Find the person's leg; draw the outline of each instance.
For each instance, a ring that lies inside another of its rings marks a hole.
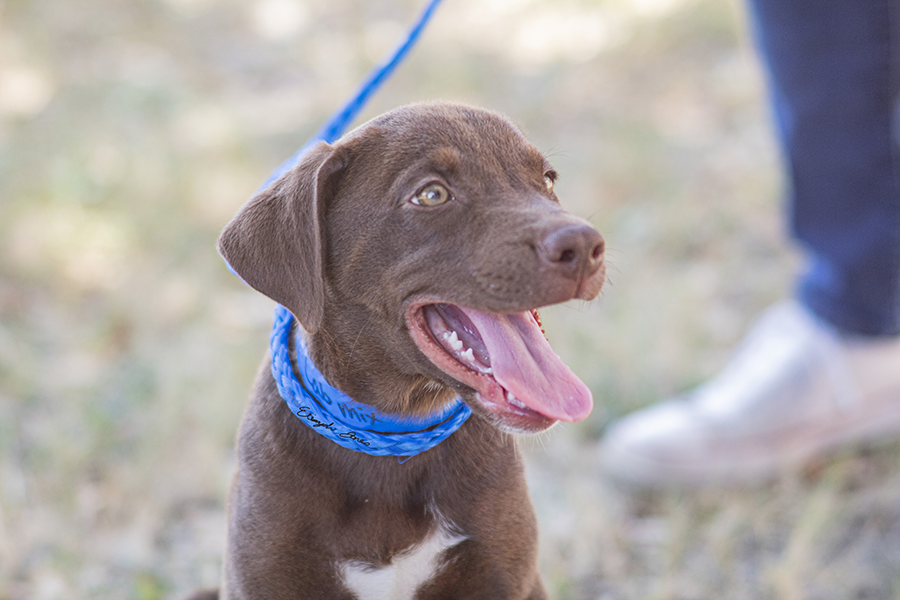
[[[767,310],[723,372],[690,393],[631,414],[609,428],[601,445],[601,457],[610,474],[644,484],[720,483],[761,479],[841,444],[900,434],[900,319],[900,157],[898,153],[900,110],[896,105],[900,55],[898,0],[751,0],[759,45],[769,68],[770,90],[791,188],[789,205],[793,232],[809,252],[810,266],[798,283],[798,301]]]
[[[900,334],[900,155],[898,151],[898,93],[900,89],[900,3],[894,0],[754,0],[751,4],[756,25],[757,41],[768,66],[770,94],[789,175],[793,232],[810,252],[810,267],[799,282],[799,298],[816,314],[843,330],[871,335]]]

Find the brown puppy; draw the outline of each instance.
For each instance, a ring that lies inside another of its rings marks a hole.
[[[475,413],[446,441],[405,461],[347,450],[323,436],[295,416],[279,394],[267,360],[259,375],[238,437],[239,469],[230,492],[228,541],[222,599],[540,599],[546,596],[536,569],[536,527],[512,433],[542,431],[558,420],[574,421],[588,416],[591,394],[548,348],[532,309],[576,298],[596,298],[604,281],[603,240],[592,227],[562,210],[552,189],[556,174],[545,159],[503,116],[457,104],[435,103],[402,107],[368,122],[332,145],[319,143],[286,175],[246,204],[224,230],[219,246],[224,257],[248,284],[288,308],[303,326],[311,359],[330,383],[357,401],[387,413],[416,416],[438,412],[460,395]]]

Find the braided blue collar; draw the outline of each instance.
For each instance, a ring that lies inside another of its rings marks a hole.
[[[420,419],[401,417],[384,413],[371,406],[357,402],[328,383],[310,359],[303,335],[296,335],[296,365],[300,375],[298,380],[291,363],[289,345],[293,315],[285,308],[279,305],[276,309],[270,344],[272,359],[272,372],[280,394],[295,415],[315,431],[345,448],[376,456],[413,456],[432,448],[455,432],[471,414],[471,409],[457,397],[448,407],[441,411]]]

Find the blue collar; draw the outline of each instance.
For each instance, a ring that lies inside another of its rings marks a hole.
[[[296,335],[296,365],[300,375],[299,381],[291,364],[289,344],[293,315],[285,308],[279,305],[276,309],[270,344],[272,359],[272,372],[280,394],[295,415],[315,431],[345,448],[377,456],[413,456],[432,448],[455,432],[471,414],[471,409],[458,397],[441,411],[420,419],[386,414],[371,406],[357,402],[328,383],[310,359],[304,338],[301,334]]]

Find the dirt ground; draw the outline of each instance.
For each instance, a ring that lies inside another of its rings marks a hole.
[[[421,3],[408,0],[0,0],[0,600],[163,599],[218,581],[224,535],[223,501],[234,466],[234,434],[268,335],[273,305],[232,277],[213,249],[218,230],[275,166],[304,142],[399,38]],[[614,486],[598,469],[597,441],[609,420],[696,384],[721,366],[751,319],[765,306],[789,294],[800,256],[784,237],[778,153],[764,104],[764,77],[753,50],[743,5],[734,0],[445,0],[420,45],[365,111],[364,119],[406,102],[439,98],[464,101],[504,112],[521,124],[562,175],[556,188],[565,206],[594,223],[608,240],[611,282],[599,301],[551,308],[542,313],[552,345],[593,390],[597,408],[588,421],[521,442],[542,534],[542,572],[554,598],[562,600],[900,599],[900,443],[850,450],[759,488],[643,493]]]

